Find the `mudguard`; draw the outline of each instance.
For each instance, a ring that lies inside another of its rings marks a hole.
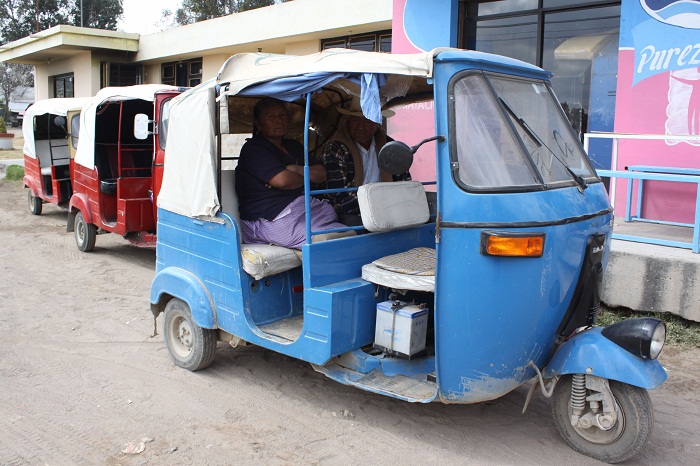
[[[37,187],[36,185],[38,184],[35,179],[32,178],[25,175],[23,178],[23,182],[25,187],[29,189],[34,197],[38,197],[40,193],[40,191]]]
[[[91,212],[87,196],[84,194],[73,194],[70,199],[69,204],[69,213],[67,223],[67,231],[70,232],[74,231],[75,216],[78,210],[82,213],[84,220],[89,223],[93,223]]]
[[[215,305],[204,285],[196,276],[182,269],[174,267],[169,267],[158,272],[153,281],[151,287],[150,300],[153,307],[159,304],[164,294],[180,299],[188,304],[193,318],[196,324],[203,328],[213,329],[217,328],[217,319]]]
[[[662,384],[667,378],[666,372],[662,366],[657,360],[643,359],[633,355],[601,334],[602,328],[593,328],[575,335],[560,347],[543,371],[543,377],[550,378],[566,374],[589,374],[608,379],[618,381],[646,389],[652,389]]]

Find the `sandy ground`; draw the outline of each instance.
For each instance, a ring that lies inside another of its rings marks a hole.
[[[173,366],[160,335],[153,337],[153,320],[148,307],[149,286],[154,274],[155,251],[135,248],[117,236],[99,235],[94,253],[79,253],[70,234],[65,232],[66,213],[48,204],[40,217],[30,216],[22,184],[1,180],[0,187],[0,345],[0,465],[105,465],[346,464],[427,464],[532,465],[549,464],[590,465],[599,463],[573,452],[559,436],[552,422],[549,401],[537,396],[524,416],[520,414],[527,386],[494,402],[467,406],[411,404],[343,386],[316,373],[309,365],[257,347],[233,349],[220,343],[216,361],[209,369],[194,374]],[[700,413],[700,350],[682,352],[669,347],[661,358],[670,375],[668,382],[651,393],[656,415],[656,427],[649,445],[630,465],[698,464],[700,441],[698,429]]]

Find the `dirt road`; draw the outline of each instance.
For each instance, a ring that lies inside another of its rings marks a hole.
[[[66,213],[47,204],[41,217],[30,216],[21,183],[4,181],[0,181],[0,377],[0,465],[89,465],[364,464],[425,464],[532,465],[549,464],[590,465],[599,463],[573,452],[556,433],[547,399],[536,398],[525,415],[520,414],[527,389],[520,389],[495,402],[471,406],[414,405],[337,384],[312,370],[311,366],[256,347],[234,349],[220,344],[216,362],[207,370],[193,374],[175,367],[168,356],[161,334],[152,338],[153,322],[148,305],[149,286],[154,274],[155,251],[134,248],[118,236],[100,235],[94,253],[80,253],[65,228]],[[680,352],[671,348],[662,359],[670,374],[667,384],[651,392],[656,414],[656,427],[650,444],[632,464],[697,464],[700,453],[700,351]]]

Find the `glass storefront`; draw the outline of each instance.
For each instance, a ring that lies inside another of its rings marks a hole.
[[[473,1],[467,0],[462,3],[462,31],[460,39],[460,47],[508,56],[540,66],[554,73],[552,85],[573,126],[581,138],[586,131],[613,131],[611,118],[596,119],[601,115],[614,115],[619,27],[620,23],[620,1],[526,0]]]

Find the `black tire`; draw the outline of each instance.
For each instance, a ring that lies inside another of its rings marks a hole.
[[[552,412],[556,426],[559,432],[572,449],[585,455],[606,463],[617,463],[625,461],[633,457],[645,446],[651,435],[654,422],[653,410],[650,397],[645,389],[614,381],[608,381],[617,406],[618,418],[616,423],[608,432],[593,426],[589,429],[583,429],[572,426],[570,420],[571,376],[565,376],[556,385],[552,399]]]
[[[42,213],[43,199],[33,196],[31,190],[28,190],[28,204],[31,214],[35,215],[39,215]]]
[[[79,250],[83,252],[89,252],[93,250],[95,246],[97,229],[95,225],[85,221],[81,211],[76,214],[74,228],[76,244]]]
[[[178,299],[172,299],[166,306],[164,312],[164,328],[163,333],[166,345],[172,359],[177,366],[191,371],[195,371],[206,368],[214,361],[217,345],[217,335],[216,330],[199,327],[193,320],[189,306],[184,302]]]

